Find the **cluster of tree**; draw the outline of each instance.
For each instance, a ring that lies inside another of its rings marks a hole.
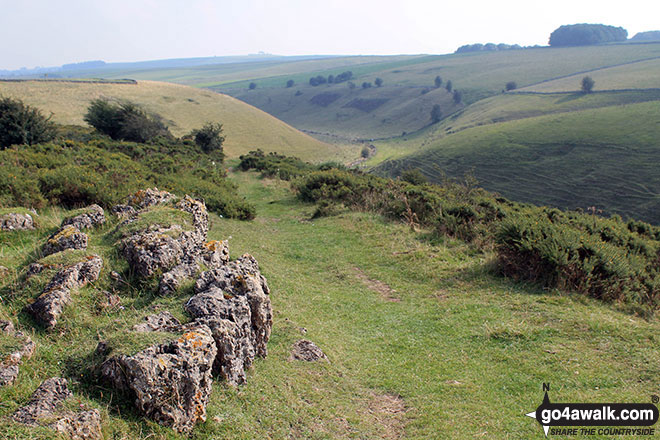
[[[0,98],[0,149],[4,149],[12,145],[21,145],[25,144],[30,145],[50,141],[55,137],[56,131],[55,124],[51,121],[51,117],[44,116],[39,109],[33,108],[23,103],[22,101],[9,98]]]
[[[620,41],[626,41],[628,33],[624,28],[600,24],[586,24],[565,25],[561,26],[551,33],[549,41],[550,46],[556,47],[575,46],[590,45]]]
[[[348,81],[354,77],[352,71],[345,71],[340,74],[336,75],[331,74],[326,78],[325,76],[319,75],[310,78],[309,83],[312,86],[317,86],[328,83],[332,84],[333,83],[337,84],[343,82]]]
[[[501,43],[500,44],[488,43],[484,44],[478,43],[474,44],[470,44],[464,45],[458,48],[455,52],[456,53],[481,52],[482,51],[497,51],[510,50],[523,49],[520,45],[516,44],[512,45]]]
[[[655,30],[657,31],[652,31],[640,32],[634,35],[630,40],[633,41],[660,41],[660,31]]]

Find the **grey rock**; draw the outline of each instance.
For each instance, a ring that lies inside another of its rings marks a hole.
[[[179,320],[168,311],[164,311],[158,314],[146,316],[143,322],[134,326],[133,327],[133,331],[142,332],[151,332],[155,331],[170,332],[178,332],[182,330],[182,326]]]
[[[199,269],[199,265],[197,263],[187,264],[183,263],[176,266],[168,272],[164,274],[159,283],[159,293],[162,295],[167,295],[175,293],[180,286],[182,282],[194,276]]]
[[[123,240],[121,244],[121,250],[123,255],[134,270],[140,275],[144,277],[150,277],[160,270],[166,271],[177,265],[181,260],[184,254],[181,245],[177,239],[173,238],[170,234],[172,230],[176,230],[180,231],[180,226],[176,225],[176,227],[168,229],[162,229],[155,231],[138,233]]]
[[[12,416],[13,420],[20,423],[28,425],[35,425],[41,419],[53,417],[59,405],[65,401],[71,394],[67,386],[67,380],[63,378],[53,377],[43,382],[32,395],[30,400],[27,405],[19,408]]]
[[[86,208],[86,211],[82,214],[70,218],[64,219],[61,225],[62,226],[72,225],[79,229],[92,228],[104,224],[106,220],[104,211],[98,204],[93,204]]]
[[[68,412],[58,420],[50,426],[58,432],[67,436],[72,440],[102,440],[103,438],[100,412],[95,409],[79,412],[78,413]]]
[[[213,269],[221,267],[228,263],[230,257],[229,255],[228,240],[221,241],[213,240],[205,243],[201,249],[200,256],[200,262],[209,268]]]
[[[0,320],[0,330],[10,337],[15,338],[21,341],[21,347],[16,351],[9,353],[0,353],[2,357],[2,361],[0,361],[0,386],[4,386],[11,385],[15,380],[19,373],[19,367],[23,361],[29,359],[34,353],[36,345],[29,336],[20,331],[16,331],[12,322],[8,321]]]
[[[197,422],[206,420],[206,409],[212,386],[212,367],[216,354],[216,347],[210,329],[202,325],[190,328],[178,340],[167,343],[153,346],[132,356],[119,356],[113,357],[104,362],[101,367],[101,375],[116,388],[129,393],[134,396],[137,409],[141,413],[162,425],[170,427],[180,432],[189,432]]]
[[[251,310],[246,296],[239,296],[233,297],[216,287],[211,287],[206,291],[192,297],[185,306],[186,311],[200,323],[206,325],[211,329],[217,348],[217,357],[214,363],[214,374],[220,374],[229,384],[238,385],[246,382],[246,370],[252,365],[256,352],[251,322],[252,318]]]
[[[87,249],[88,238],[86,234],[81,232],[78,228],[72,225],[67,225],[60,228],[57,232],[50,236],[43,248],[42,252],[45,256],[68,249]]]
[[[246,297],[251,309],[251,319],[252,337],[257,355],[265,358],[267,354],[267,343],[270,337],[272,325],[272,308],[269,296],[270,291],[265,278],[261,274],[256,261],[250,254],[246,254],[237,260],[229,263],[225,266],[202,273],[195,285],[195,292],[203,292],[212,287],[217,287],[230,296],[242,296]]]
[[[34,222],[32,217],[28,214],[8,213],[0,216],[0,230],[6,231],[17,230],[30,230],[34,229]]]
[[[296,342],[293,347],[291,354],[291,358],[296,360],[300,360],[309,362],[313,362],[321,360],[327,360],[327,356],[323,352],[316,344],[311,341],[302,339]]]
[[[25,310],[44,326],[48,328],[54,327],[65,306],[71,302],[71,290],[85,286],[86,284],[97,280],[103,265],[103,261],[101,257],[93,255],[81,262],[65,268],[58,271],[44,289],[41,295],[31,304],[26,306]]]
[[[172,202],[178,198],[174,195],[166,191],[161,191],[156,188],[150,188],[152,189],[141,190],[131,195],[127,199],[127,204],[134,207],[139,210],[158,204],[164,204]]]

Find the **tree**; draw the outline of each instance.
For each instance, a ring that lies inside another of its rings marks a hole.
[[[136,104],[126,101],[116,105],[102,98],[92,101],[83,119],[98,131],[116,140],[124,140],[143,143],[148,142],[159,136],[172,137],[159,115],[149,114]]]
[[[25,144],[30,145],[38,143],[47,142],[53,139],[56,134],[55,124],[50,121],[51,117],[45,117],[39,109],[33,108],[23,103],[22,101],[9,98],[0,98],[0,149],[4,149],[12,145],[16,145]]]
[[[293,79],[289,79],[286,84],[286,87],[289,88],[293,87],[293,86],[295,83]]]
[[[561,26],[551,33],[549,40],[549,45],[555,47],[572,46],[591,45],[619,41],[625,41],[628,34],[626,30],[620,27],[609,26],[601,24],[592,24],[580,23],[582,24],[566,25]]]
[[[371,152],[371,151],[368,146],[364,146],[361,151],[361,157],[366,159],[367,158],[370,156]]]
[[[435,77],[434,82],[436,88],[437,88],[441,87],[442,83],[442,79],[439,75]]]
[[[441,105],[435,104],[432,108],[430,115],[431,117],[432,123],[436,123],[440,121],[442,117],[442,112],[440,106]]]
[[[453,99],[454,103],[459,104],[462,102],[462,92],[458,90],[454,90],[453,95]]]
[[[353,90],[354,89],[356,88],[355,82],[354,84],[352,81],[349,81],[347,85],[348,85],[349,89]]]
[[[512,81],[508,82],[507,82],[505,86],[506,91],[516,90],[517,86],[516,82]]]
[[[583,93],[592,93],[595,82],[590,76],[586,76],[582,79],[581,84],[581,88]]]
[[[373,87],[371,86],[373,85],[369,82],[363,82],[362,84],[362,88],[365,89]]]
[[[453,88],[453,85],[451,80],[449,80],[446,82],[445,89],[448,90],[446,91],[451,93]]]
[[[201,129],[193,130],[192,134],[195,142],[205,153],[216,152],[223,153],[223,144],[226,138],[221,134],[223,133],[222,124],[218,123],[207,122]]]
[[[328,83],[332,84],[333,83],[335,79],[334,75],[330,74],[327,79]]]
[[[251,82],[249,85],[249,90],[253,90],[257,88],[257,84],[255,82]]]
[[[383,83],[383,80],[380,78],[376,78],[374,82],[377,87],[381,87]]]

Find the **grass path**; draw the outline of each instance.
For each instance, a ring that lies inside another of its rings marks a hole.
[[[428,235],[365,213],[350,213],[309,221],[315,207],[299,203],[284,182],[258,178],[256,173],[232,173],[243,194],[257,205],[258,217],[251,223],[212,217],[211,239],[229,239],[232,259],[248,251],[257,258],[273,292],[274,323],[268,358],[256,361],[246,385],[234,390],[216,381],[204,424],[197,426],[190,438],[197,440],[220,439],[543,439],[542,429],[524,414],[534,410],[542,401],[542,382],[550,382],[553,402],[647,402],[651,394],[660,394],[660,325],[625,314],[593,300],[538,290],[490,275],[488,257],[455,240],[431,240]],[[122,297],[123,312],[95,315],[94,287],[83,288],[64,316],[61,331],[50,334],[32,328],[22,314],[17,319],[38,344],[35,356],[22,366],[16,385],[0,389],[0,439],[51,439],[52,431],[20,427],[7,419],[44,378],[61,373],[71,380],[75,403],[101,409],[106,439],[183,440],[181,436],[137,416],[129,402],[118,401],[111,391],[86,382],[82,375],[101,333],[129,327],[154,308],[165,309],[184,319],[183,304],[190,295],[189,289],[166,299],[139,291]],[[15,266],[43,241],[48,229],[1,240],[0,265]],[[329,362],[307,363],[290,360],[291,345],[300,338],[311,339],[326,352]],[[0,306],[0,317],[14,316],[32,292],[27,292]],[[91,238],[92,250],[113,259],[99,232]],[[48,227],[58,225],[63,213],[56,210],[42,218]]]
[[[352,213],[308,222],[313,207],[300,205],[281,182],[255,179],[255,174],[234,175],[247,197],[257,202],[261,216],[251,223],[229,221],[216,222],[212,234],[231,235],[230,248],[234,257],[247,250],[257,257],[274,291],[272,299],[276,313],[270,358],[257,365],[241,406],[248,406],[261,398],[279,410],[269,418],[257,407],[248,420],[260,413],[259,432],[277,438],[413,438],[542,438],[542,429],[524,415],[541,403],[541,382],[551,382],[551,397],[558,401],[645,401],[658,390],[660,352],[657,341],[658,323],[649,323],[586,299],[535,291],[489,275],[483,256],[456,242],[431,243],[398,224],[387,223],[369,214]],[[301,336],[300,328],[329,355],[330,363],[304,365],[287,361],[290,344]],[[370,410],[375,396],[400,396],[405,410],[383,419]],[[386,285],[397,300],[385,296],[376,286]],[[249,423],[243,426],[247,433],[256,428]]]

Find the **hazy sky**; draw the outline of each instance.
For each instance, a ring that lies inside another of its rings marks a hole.
[[[107,62],[256,53],[260,51],[285,55],[308,54],[353,54],[450,53],[461,45],[474,42],[515,43],[523,45],[546,44],[551,31],[560,25],[584,22],[609,24],[626,28],[631,36],[640,31],[660,29],[660,4],[658,0],[629,1],[585,0],[468,0],[440,1],[408,0],[404,1],[372,0],[237,0],[0,0],[0,69],[15,69],[20,67],[55,66],[67,63],[101,59]]]

